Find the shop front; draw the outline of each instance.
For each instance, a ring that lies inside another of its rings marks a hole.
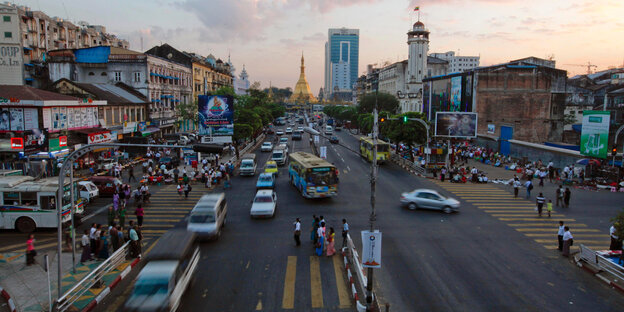
[[[170,134],[175,133],[175,125],[177,120],[174,116],[169,118],[161,118],[152,120],[152,125],[156,126],[161,130],[162,134]]]

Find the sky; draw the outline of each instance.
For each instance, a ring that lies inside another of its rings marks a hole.
[[[156,45],[167,43],[181,50],[197,53],[206,56],[211,53],[216,57],[226,60],[229,53],[238,75],[244,65],[252,82],[259,81],[262,88],[272,86],[293,88],[298,79],[301,53],[305,55],[306,75],[312,91],[316,95],[324,83],[324,46],[329,28],[355,28],[360,29],[359,74],[365,73],[366,65],[400,61],[407,58],[407,33],[418,16],[413,10],[415,6],[420,6],[420,18],[430,32],[429,53],[453,51],[461,55],[480,56],[482,67],[530,56],[545,58],[554,57],[558,68],[567,70],[570,75],[587,73],[587,63],[596,64],[598,71],[613,66],[624,67],[624,1],[618,0],[344,0],[80,0],[21,0],[14,3],[73,21],[86,21],[91,24],[104,25],[108,31],[130,41],[130,50],[144,51]]]

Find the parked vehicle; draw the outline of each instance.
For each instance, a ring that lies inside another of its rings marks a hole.
[[[115,191],[122,183],[118,178],[111,176],[91,176],[88,180],[94,183],[97,187],[99,191],[99,195],[103,197],[108,196],[113,196]]]
[[[241,160],[241,164],[239,170],[241,176],[250,175],[250,176],[254,176],[256,172],[256,156],[257,155],[249,153],[251,154],[244,154]]]
[[[252,204],[250,211],[250,216],[253,218],[269,218],[274,216],[276,208],[277,202],[277,198],[276,193],[272,190],[258,190]]]
[[[187,230],[196,233],[199,238],[219,238],[225,225],[227,214],[227,202],[224,193],[219,193],[217,194],[208,194],[204,195],[200,198],[191,212],[187,226]]]
[[[158,240],[156,245],[145,258],[146,264],[138,275],[131,294],[125,304],[125,311],[176,311],[179,306],[184,293],[194,277],[201,256],[199,247],[195,239],[195,233],[177,229],[169,231]]]
[[[418,209],[419,208],[441,210],[446,213],[450,213],[459,210],[460,203],[458,200],[451,198],[447,198],[437,192],[438,191],[427,189],[416,189],[415,191],[402,193],[400,200],[402,205],[407,207],[412,210]]]
[[[265,172],[260,174],[256,184],[256,189],[274,189],[275,185],[276,179],[273,173],[269,173]]]

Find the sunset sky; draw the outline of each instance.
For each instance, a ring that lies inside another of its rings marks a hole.
[[[420,6],[421,18],[430,32],[430,53],[453,50],[463,55],[481,55],[481,65],[489,65],[529,56],[545,58],[553,54],[559,68],[567,70],[570,75],[585,73],[587,67],[564,65],[595,63],[600,71],[611,66],[624,67],[624,0],[475,0],[236,0],[22,0],[15,3],[75,22],[81,20],[106,26],[108,31],[129,40],[132,50],[140,50],[143,37],[143,51],[155,45],[166,42],[179,49],[206,55],[210,53],[225,60],[229,51],[238,74],[245,64],[251,80],[261,82],[262,87],[268,87],[270,80],[274,86],[293,88],[299,76],[299,61],[302,50],[306,59],[306,75],[315,96],[324,82],[324,48],[328,28],[348,27],[360,29],[360,75],[368,64],[398,61],[407,58],[406,33],[417,19],[413,7]]]

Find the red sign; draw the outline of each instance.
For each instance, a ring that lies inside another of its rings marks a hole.
[[[19,137],[15,137],[10,139],[11,149],[17,149],[22,150],[24,147],[24,142],[23,138]]]
[[[66,147],[67,145],[67,137],[65,136],[60,136],[59,139],[59,146],[62,147]]]
[[[101,143],[105,143],[113,141],[113,139],[112,135],[109,130],[104,132],[101,132],[88,134],[88,144]]]

